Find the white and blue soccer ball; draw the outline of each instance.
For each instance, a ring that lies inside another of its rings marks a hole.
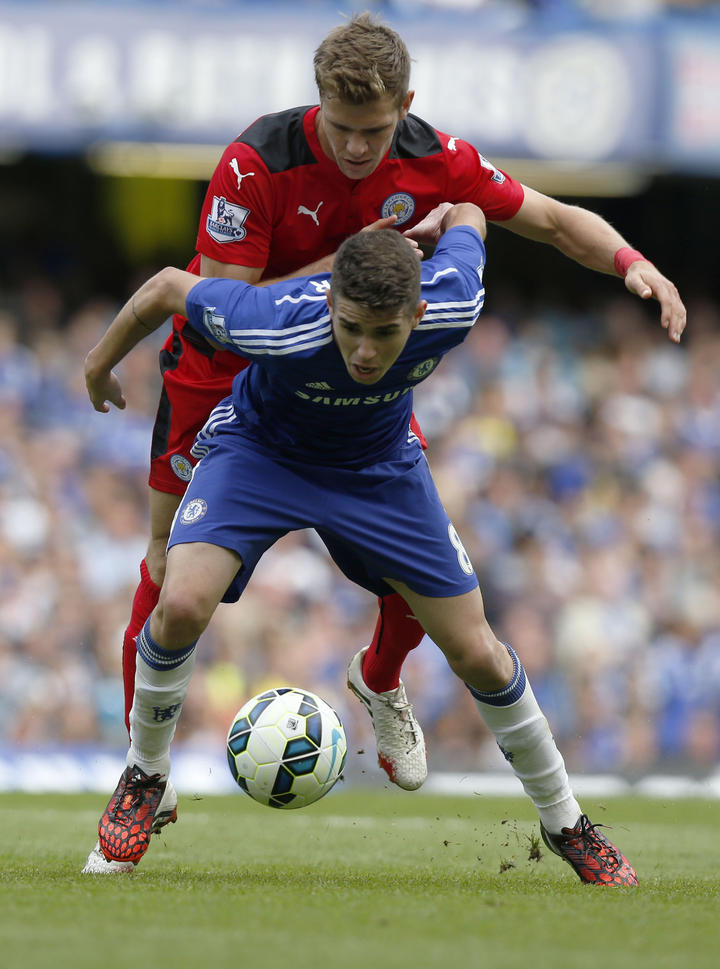
[[[261,804],[282,809],[300,808],[317,801],[330,790],[342,775],[347,749],[347,740],[341,720],[330,705],[313,693],[296,688],[280,687],[259,694],[243,705],[234,718],[227,737],[227,758],[233,778],[244,791]]]

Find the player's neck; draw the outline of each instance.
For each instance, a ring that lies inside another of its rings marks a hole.
[[[334,162],[335,160],[330,144],[324,132],[322,125],[322,105],[315,115],[313,123],[315,135],[319,143],[321,149],[326,158]]]

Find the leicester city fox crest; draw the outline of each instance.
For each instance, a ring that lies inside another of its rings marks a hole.
[[[381,218],[387,218],[393,215],[397,216],[396,226],[407,222],[412,216],[416,207],[415,199],[407,193],[403,192],[398,192],[388,197],[383,203],[381,209]]]
[[[173,471],[176,476],[185,482],[189,482],[193,473],[193,464],[182,454],[174,453],[170,460],[170,464]]]

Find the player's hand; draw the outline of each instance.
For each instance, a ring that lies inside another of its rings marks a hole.
[[[372,223],[364,227],[361,231],[375,231],[381,229],[392,228],[395,224],[397,220],[397,215],[393,214],[387,217],[379,219]],[[416,253],[419,259],[423,259],[423,253],[418,244],[414,239],[409,238],[404,233],[406,240]]]
[[[678,344],[686,325],[686,309],[674,284],[669,280],[650,262],[643,260],[638,260],[630,264],[625,277],[626,289],[643,299],[653,298],[660,303],[661,313],[661,325],[667,330],[670,339]]]
[[[112,371],[99,374],[94,374],[89,370],[86,363],[85,379],[88,392],[92,405],[96,411],[104,413],[109,412],[111,403],[120,410],[126,409],[126,401],[123,395],[120,383],[117,377]]]
[[[363,227],[361,231],[365,232],[368,231],[374,231],[393,227],[397,220],[397,215],[393,214],[387,217],[381,218]]]
[[[413,241],[417,243],[436,244],[443,233],[442,225],[444,216],[449,209],[453,207],[450,202],[443,202],[430,211],[423,219],[410,229],[406,230],[403,234],[408,241]]]

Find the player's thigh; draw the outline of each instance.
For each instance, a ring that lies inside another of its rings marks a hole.
[[[486,619],[482,595],[478,587],[463,594],[453,596],[433,597],[419,594],[401,582],[386,576],[385,581],[404,598],[429,636],[444,653],[451,667],[461,678],[485,689],[500,689],[510,680],[513,669],[512,661],[505,646],[497,639]]]
[[[190,327],[181,331],[176,329],[169,336],[160,354],[163,387],[152,436],[149,484],[154,488],[181,496],[191,477],[195,460],[190,452],[196,436],[215,406],[231,393],[233,377],[248,364],[243,358],[227,351],[215,351]]]
[[[166,574],[161,593],[159,606],[163,618],[185,619],[195,622],[208,621],[237,573],[242,567],[242,559],[236,552],[230,549],[204,542],[192,542],[175,545],[168,550]]]
[[[462,594],[438,597],[420,594],[412,590],[407,584],[390,577],[385,577],[385,581],[404,598],[412,610],[413,614],[436,644],[445,652],[449,659],[454,658],[471,650],[475,642],[491,641],[494,636],[486,619],[481,592],[478,587]]]

